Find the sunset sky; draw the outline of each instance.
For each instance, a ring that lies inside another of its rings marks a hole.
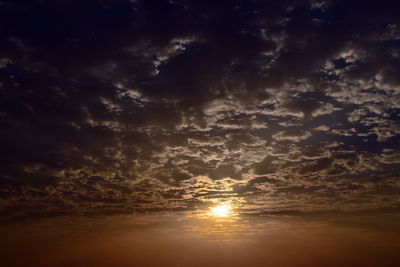
[[[400,231],[400,2],[395,0],[105,0],[0,0],[0,266],[230,266],[399,266]]]

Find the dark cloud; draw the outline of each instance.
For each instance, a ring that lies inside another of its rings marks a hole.
[[[0,193],[2,212],[5,216],[122,213],[167,210],[190,210],[205,204],[208,198],[241,198],[261,208],[273,199],[278,207],[286,206],[289,211],[293,201],[310,209],[362,209],[373,202],[377,209],[397,204],[399,200],[400,83],[399,74],[400,7],[398,1],[272,1],[250,0],[199,1],[117,0],[77,1],[71,0],[35,1],[0,1]]]

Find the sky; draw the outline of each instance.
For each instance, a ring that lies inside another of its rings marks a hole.
[[[393,0],[383,1],[363,0],[91,0],[0,0],[0,231],[6,238],[0,242],[0,250],[7,252],[7,266],[62,266],[240,266],[252,266],[299,266],[395,266],[395,252],[399,249],[400,233],[395,226],[400,220],[400,2]],[[214,211],[219,207],[225,210],[225,215]],[[152,256],[155,249],[159,258]]]

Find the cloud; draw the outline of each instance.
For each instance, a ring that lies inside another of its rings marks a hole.
[[[274,139],[278,141],[285,141],[300,142],[300,141],[308,139],[311,135],[312,134],[308,131],[306,131],[299,129],[291,129],[289,130],[281,131],[274,135],[273,136]]]
[[[267,204],[292,210],[293,201],[310,209],[353,209],[373,203],[376,208],[397,204],[398,183],[393,182],[399,173],[398,151],[400,94],[399,67],[399,5],[397,1],[283,1],[157,1],[102,0],[85,3],[77,1],[33,1],[24,4],[14,1],[2,1],[0,8],[0,103],[0,169],[0,205],[6,216],[106,213],[124,213],[169,210],[192,210],[202,206],[209,199],[222,197],[241,198],[260,210]],[[393,195],[393,199],[383,200],[387,191]]]

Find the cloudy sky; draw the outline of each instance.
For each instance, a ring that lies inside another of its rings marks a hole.
[[[97,0],[89,1],[67,0],[1,0],[0,9],[0,217],[7,222],[67,217],[116,216],[194,216],[219,203],[226,203],[238,218],[297,217],[332,214],[383,215],[377,226],[394,219],[400,212],[400,7],[399,1],[283,0]]]

